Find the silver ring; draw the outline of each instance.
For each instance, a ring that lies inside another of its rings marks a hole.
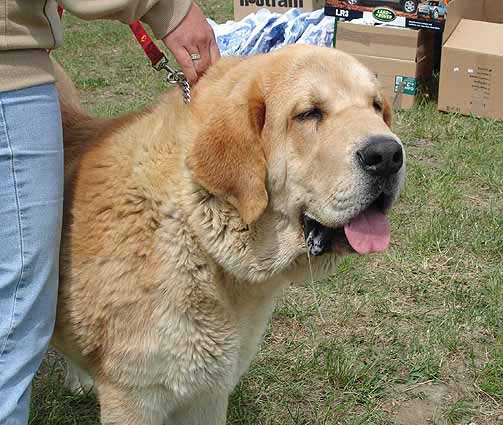
[[[201,55],[198,53],[194,53],[190,54],[190,56],[192,61],[196,61],[201,59]]]

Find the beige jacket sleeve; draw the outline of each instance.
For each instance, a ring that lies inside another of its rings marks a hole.
[[[193,0],[58,0],[59,5],[69,12],[85,20],[100,19],[111,19],[120,21],[124,23],[129,24],[139,19],[149,25],[157,38],[161,39],[178,26],[188,12]]]

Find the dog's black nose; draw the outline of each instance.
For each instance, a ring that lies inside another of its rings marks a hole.
[[[398,172],[403,164],[403,151],[401,145],[393,138],[383,136],[381,137],[372,137],[366,145],[362,149],[358,150],[356,154],[364,170],[372,175],[384,177],[390,176]]]

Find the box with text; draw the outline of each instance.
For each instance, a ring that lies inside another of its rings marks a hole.
[[[272,12],[277,12],[282,13],[294,8],[297,8],[307,12],[323,8],[325,1],[323,0],[234,0],[234,19],[238,21],[252,13],[254,13],[263,8],[270,10]]]
[[[326,0],[325,15],[334,16],[346,20],[353,20],[358,19],[370,24],[386,24],[401,27],[420,29],[443,30],[447,13],[448,0]]]

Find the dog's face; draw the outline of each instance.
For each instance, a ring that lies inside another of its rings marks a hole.
[[[214,67],[196,90],[193,108],[195,116],[200,117],[202,129],[188,158],[188,164],[196,181],[211,193],[233,205],[244,223],[251,225],[253,236],[249,238],[250,261],[242,267],[265,268],[261,261],[271,265],[268,270],[285,268],[307,252],[313,256],[354,251],[364,253],[383,251],[388,246],[390,235],[389,224],[385,214],[398,195],[405,173],[403,148],[399,140],[391,131],[391,109],[379,91],[375,77],[354,59],[336,50],[309,46],[294,46],[269,54],[242,60],[229,59]],[[213,109],[208,115],[207,104],[212,104]]]

